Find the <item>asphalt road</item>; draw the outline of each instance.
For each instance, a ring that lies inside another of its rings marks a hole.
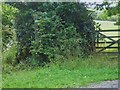
[[[93,83],[89,85],[86,87],[83,88],[118,88],[119,87],[120,89],[120,83],[118,83],[120,80],[114,80],[112,81],[104,81],[100,83],[95,84],[97,83]],[[118,84],[119,84],[119,85],[118,86]]]

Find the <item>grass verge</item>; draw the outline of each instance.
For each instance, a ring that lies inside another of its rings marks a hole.
[[[11,71],[11,73],[3,73],[3,83],[2,81],[3,88],[68,88],[85,86],[89,84],[90,83],[94,82],[98,82],[108,80],[113,80],[118,79],[118,63],[117,59],[111,60],[109,56],[108,57],[104,56],[101,55],[101,56],[96,55],[96,56],[93,57],[92,55],[91,57],[84,59],[79,58],[73,59],[68,59],[63,62],[61,62],[59,61],[55,63],[51,63],[45,67],[37,67],[36,69],[28,70]]]

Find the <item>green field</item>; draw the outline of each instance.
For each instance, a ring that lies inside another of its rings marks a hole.
[[[105,21],[95,20],[96,23],[100,23],[101,25],[101,29],[104,30],[112,30],[120,28],[119,27],[119,26],[114,24],[116,23],[112,21]]]

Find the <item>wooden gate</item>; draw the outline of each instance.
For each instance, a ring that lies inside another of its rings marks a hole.
[[[102,52],[103,53],[112,54],[116,54],[114,55],[119,54],[120,54],[120,30],[98,30],[100,31],[96,31],[96,38],[97,36],[96,41],[96,52],[98,53]]]

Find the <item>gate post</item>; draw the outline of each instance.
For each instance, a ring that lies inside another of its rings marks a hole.
[[[100,29],[96,31],[96,42],[97,44],[95,46],[99,47],[99,35]],[[96,51],[96,48],[95,49]]]
[[[118,41],[118,59],[120,59],[120,38]]]

